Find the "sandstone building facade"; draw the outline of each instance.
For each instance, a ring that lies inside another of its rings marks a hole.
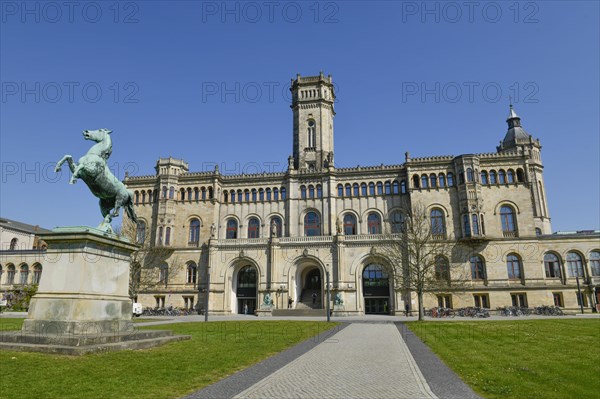
[[[332,305],[337,314],[394,313],[416,308],[415,294],[396,288],[390,274],[390,263],[381,250],[388,236],[402,231],[403,212],[418,203],[425,204],[435,233],[443,240],[452,240],[465,249],[462,259],[448,259],[471,277],[467,287],[454,291],[427,293],[424,306],[481,306],[491,308],[514,305],[534,306],[555,304],[568,309],[576,309],[580,300],[589,312],[600,300],[600,231],[553,234],[544,183],[540,141],[526,133],[512,105],[507,121],[508,131],[494,153],[412,158],[407,152],[402,164],[338,169],[334,163],[334,87],[330,76],[320,76],[298,77],[292,82],[293,148],[286,172],[236,175],[221,174],[217,168],[210,172],[190,172],[186,161],[170,158],[158,159],[155,176],[127,176],[125,183],[135,196],[139,238],[150,235],[152,243],[174,248],[172,259],[181,268],[167,262],[153,269],[158,285],[145,291],[138,299],[146,306],[202,307],[209,273],[209,312],[216,314],[247,313],[268,309],[297,308],[324,307],[327,278],[332,295]],[[577,278],[583,294],[577,295]],[[272,306],[262,306],[272,300]]]

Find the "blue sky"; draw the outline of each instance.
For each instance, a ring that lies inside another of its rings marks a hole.
[[[335,129],[336,167],[403,163],[405,150],[413,156],[452,155],[493,151],[504,136],[510,95],[526,131],[541,140],[548,200],[554,230],[599,229],[599,177],[600,12],[598,2],[475,2],[470,8],[463,2],[229,2],[173,1],[77,2],[70,8],[62,2],[1,2],[0,42],[0,155],[2,164],[0,210],[2,216],[49,228],[67,225],[98,225],[97,203],[82,182],[70,187],[67,174],[55,175],[52,165],[68,152],[78,159],[90,146],[81,136],[82,129],[113,128],[113,153],[109,163],[122,179],[126,170],[135,175],[154,174],[155,161],[161,156],[183,157],[194,171],[210,169],[218,162],[222,171],[283,170],[292,151],[292,119],[287,88],[294,75],[332,74],[337,90]]]

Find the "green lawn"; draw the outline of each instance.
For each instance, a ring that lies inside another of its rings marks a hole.
[[[148,350],[114,352],[76,357],[33,353],[0,351],[0,398],[145,398],[174,398],[182,396],[219,380],[332,327],[338,323],[289,321],[229,321],[231,322],[183,323],[143,328],[172,330],[178,334],[192,335],[192,340],[172,343]],[[0,319],[0,330],[19,329],[22,319]]]
[[[418,336],[452,369],[479,394],[486,398],[600,398],[600,319],[549,319],[543,320],[457,322],[419,322],[407,323],[410,329]]]

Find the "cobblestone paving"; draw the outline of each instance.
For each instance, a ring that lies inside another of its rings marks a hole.
[[[234,398],[255,399],[270,399],[321,398],[325,399],[346,398],[400,399],[437,398],[431,391],[396,327],[392,324],[371,324],[355,323],[342,330],[331,338],[239,394]]]

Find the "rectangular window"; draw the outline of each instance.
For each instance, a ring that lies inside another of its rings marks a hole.
[[[155,296],[156,306],[158,308],[164,308],[165,306],[165,297],[163,296]]]
[[[487,294],[475,294],[473,295],[474,299],[474,303],[475,307],[488,308],[489,310],[489,298]]]
[[[588,306],[587,297],[582,291],[581,295],[578,293],[576,293],[577,301],[577,305],[580,306],[581,306],[583,302],[583,307],[587,307]]]
[[[522,293],[511,293],[512,306],[519,307],[527,307],[527,301],[526,294]]]
[[[437,297],[438,301],[438,305],[439,307],[448,308],[452,308],[452,300],[451,295],[438,295]]]
[[[556,293],[556,291],[553,295],[554,306],[563,307],[564,307],[562,294],[560,293]]]

